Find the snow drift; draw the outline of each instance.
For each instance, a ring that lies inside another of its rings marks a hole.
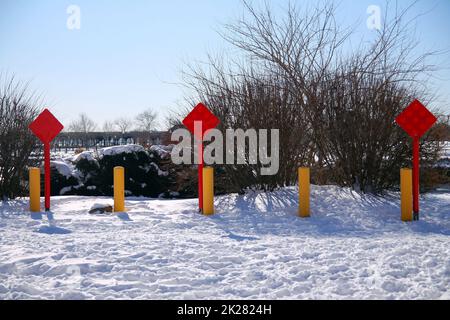
[[[206,217],[197,214],[197,200],[165,200],[126,198],[127,213],[116,215],[92,215],[87,212],[95,204],[112,204],[112,198],[90,197],[57,197],[53,199],[53,215],[30,218],[26,200],[5,202],[0,205],[0,299],[210,299],[214,298],[235,299],[450,299],[450,190],[426,194],[421,199],[421,221],[414,223],[401,223],[398,194],[391,194],[384,197],[364,196],[347,189],[329,186],[313,187],[311,201],[312,218],[302,219],[297,217],[297,188],[289,188],[272,193],[248,193],[244,195],[234,194],[215,198],[217,215]]]

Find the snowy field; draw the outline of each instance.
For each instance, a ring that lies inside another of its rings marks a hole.
[[[291,188],[269,194],[230,195],[216,198],[217,216],[205,217],[196,213],[196,200],[161,200],[127,199],[128,212],[116,215],[89,215],[88,210],[96,203],[113,203],[109,198],[59,197],[53,198],[53,216],[29,217],[26,200],[6,202],[0,205],[0,299],[33,299],[37,298],[62,299],[211,299],[219,298],[256,299],[346,299],[450,299],[450,190],[425,195],[421,200],[422,220],[416,223],[401,223],[397,193],[381,198],[359,195],[349,190],[335,187],[312,187],[312,218],[303,220],[295,216],[297,201],[297,189]]]

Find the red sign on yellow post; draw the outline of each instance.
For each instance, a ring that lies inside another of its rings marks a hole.
[[[198,149],[199,151],[198,180],[199,208],[201,212],[203,208],[203,165],[203,138],[206,132],[211,129],[216,128],[220,121],[203,103],[199,103],[188,115],[183,121],[183,123],[186,127],[196,138],[199,142]],[[196,123],[199,123],[201,127],[201,130],[196,130]]]
[[[407,134],[413,138],[413,213],[414,211],[413,220],[419,220],[419,145],[420,137],[422,136],[433,126],[437,119],[419,100],[414,100],[396,119],[397,123]]]
[[[50,210],[50,148],[50,143],[60,132],[64,127],[48,109],[45,109],[29,126],[30,130],[43,142],[44,146],[45,188],[45,210],[48,211]]]

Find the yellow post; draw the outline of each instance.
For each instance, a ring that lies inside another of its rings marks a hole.
[[[214,169],[211,167],[204,167],[203,170],[203,214],[206,215],[213,215],[214,213]]]
[[[400,185],[401,193],[401,221],[413,221],[413,201],[412,194],[413,196],[412,187],[412,170],[410,169],[402,168],[400,173],[401,177]]]
[[[299,192],[299,213],[298,211],[299,216],[303,218],[310,217],[310,169],[305,167],[298,169]]]
[[[40,169],[38,168],[30,168],[29,171],[29,182],[30,204],[30,211],[33,212],[40,212]]]
[[[114,168],[114,212],[124,212],[125,210],[124,199],[125,201],[124,186],[124,168],[119,166]]]

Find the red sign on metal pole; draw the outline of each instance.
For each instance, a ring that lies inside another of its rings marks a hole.
[[[419,100],[415,100],[395,119],[397,123],[407,134],[413,138],[413,202],[414,220],[419,220],[419,147],[420,137],[422,136],[433,126],[437,119]]]
[[[204,136],[207,131],[216,127],[221,122],[204,104],[200,103],[193,109],[183,121],[183,123],[186,127],[195,137],[198,141],[199,158],[198,161],[199,162],[198,169],[198,183],[199,205],[200,212],[203,208],[203,185],[202,180],[203,176],[202,172],[203,168],[203,140]]]
[[[60,132],[64,127],[48,109],[45,109],[29,126],[30,130],[43,142],[44,146],[44,153],[45,183],[45,210],[48,211],[50,210],[50,143]]]

